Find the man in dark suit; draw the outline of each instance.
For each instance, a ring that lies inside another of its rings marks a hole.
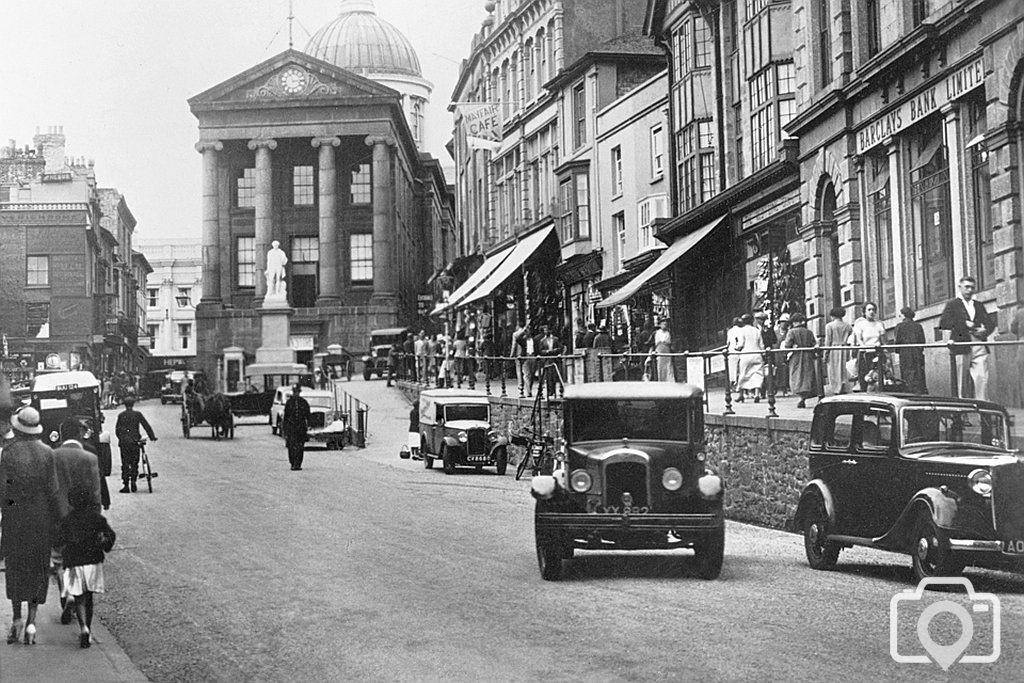
[[[293,387],[292,394],[285,404],[282,425],[282,433],[285,438],[288,451],[288,455],[292,470],[301,470],[304,454],[304,446],[307,439],[308,424],[310,416],[310,408],[308,402],[300,396],[302,387],[297,384]]]
[[[972,276],[964,276],[959,281],[960,296],[949,301],[942,312],[938,327],[950,332],[949,341],[964,345],[953,347],[953,354],[960,357],[963,366],[957,374],[958,395],[963,396],[964,382],[968,371],[974,386],[974,397],[983,400],[987,400],[988,366],[988,348],[983,345],[966,345],[976,341],[985,341],[994,330],[994,323],[982,303],[973,300],[977,282]]]
[[[140,456],[140,443],[142,439],[140,427],[144,429],[151,441],[156,442],[157,438],[145,417],[139,412],[134,410],[135,398],[129,395],[123,399],[124,409],[118,416],[115,428],[115,434],[118,440],[121,456],[123,486],[119,493],[131,493],[137,490],[138,467]]]

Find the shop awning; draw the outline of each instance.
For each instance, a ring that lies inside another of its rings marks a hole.
[[[554,233],[555,229],[553,225],[529,235],[512,247],[510,255],[495,269],[479,287],[456,306],[464,306],[480,300],[491,294],[498,287],[506,281],[537,250],[547,237]]]
[[[458,306],[467,297],[496,269],[508,258],[516,247],[510,246],[485,259],[483,263],[449,296],[447,301],[437,304],[430,314],[431,316],[439,314],[452,307]]]
[[[725,216],[720,216],[696,231],[680,237],[672,244],[650,265],[632,280],[597,304],[597,308],[606,308],[624,303],[636,294],[641,288],[701,241],[715,228],[725,220]]]

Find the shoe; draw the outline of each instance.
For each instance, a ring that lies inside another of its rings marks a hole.
[[[36,643],[36,629],[35,624],[29,624],[25,629],[24,636],[23,640],[25,645],[32,645]]]
[[[130,486],[131,493],[132,492],[137,492],[137,484],[136,480],[132,480]]]
[[[12,622],[7,640],[8,645],[18,642],[21,638],[22,630],[24,626],[22,619],[17,619]]]
[[[86,649],[91,647],[91,636],[90,632],[86,631],[87,632],[80,633],[79,643],[80,641],[80,648]]]
[[[125,486],[119,490],[119,493],[131,493],[131,490],[128,484],[125,484]]]

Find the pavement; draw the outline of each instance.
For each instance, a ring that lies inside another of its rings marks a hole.
[[[47,602],[39,607],[36,624],[37,640],[35,645],[27,646],[20,642],[8,645],[5,640],[12,620],[11,602],[4,598],[0,604],[0,682],[16,681],[20,683],[35,681],[45,682],[66,681],[87,681],[91,683],[114,683],[148,681],[100,621],[105,596],[98,594],[94,597],[93,644],[88,650],[79,647],[79,628],[76,620],[70,625],[60,625],[61,606],[55,581],[52,580]],[[0,583],[6,597],[5,572],[0,571]]]

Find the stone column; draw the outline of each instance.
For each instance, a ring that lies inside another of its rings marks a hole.
[[[320,137],[312,139],[312,146],[319,149],[319,194],[318,198],[319,216],[319,291],[318,306],[328,306],[340,304],[339,291],[340,287],[339,250],[338,246],[335,148],[340,147],[341,141],[339,137]]]
[[[904,240],[904,229],[905,203],[908,198],[905,178],[903,178],[899,138],[885,140],[888,155],[890,192],[890,222],[892,253],[894,268],[894,295],[897,308],[910,304],[904,276],[914,259],[907,256],[907,250]]]
[[[958,291],[956,285],[959,278],[969,274],[978,275],[967,272],[965,242],[964,197],[967,190],[964,179],[965,160],[960,123],[960,108],[956,103],[949,103],[941,109],[944,121],[944,142],[946,147],[949,179],[950,211],[951,221],[951,247],[953,251],[953,281],[950,286],[950,291],[954,293]]]
[[[394,214],[390,148],[397,143],[391,136],[368,136],[364,142],[373,148],[372,158],[373,222],[373,270],[374,298],[395,297],[395,272],[392,255],[394,238],[394,228],[392,218]]]
[[[255,175],[256,183],[255,206],[255,258],[256,262],[254,307],[260,306],[267,292],[265,275],[266,267],[266,255],[272,240],[273,217],[272,192],[272,162],[271,151],[277,148],[277,142],[272,139],[255,139],[248,142],[249,149],[255,151]]]
[[[219,303],[222,299],[222,292],[220,286],[220,274],[221,268],[218,194],[218,152],[223,151],[223,143],[219,141],[199,141],[194,148],[202,155],[202,191],[203,195],[202,214],[202,268],[203,288],[201,303]]]

